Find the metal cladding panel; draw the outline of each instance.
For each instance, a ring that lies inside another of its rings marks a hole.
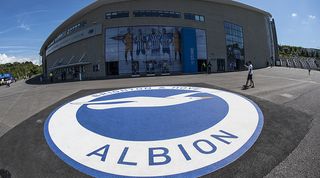
[[[183,72],[186,73],[196,73],[197,71],[197,46],[196,33],[196,29],[190,28],[183,28],[182,31],[181,36],[182,34],[182,43],[183,55],[182,53],[183,59]]]
[[[84,39],[92,37],[98,35],[102,34],[102,25],[100,24],[90,27],[86,28],[80,31],[66,37],[60,40],[51,46],[46,50],[46,54],[47,56],[56,51],[68,45],[79,41]]]

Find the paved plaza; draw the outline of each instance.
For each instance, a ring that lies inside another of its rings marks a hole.
[[[8,170],[13,177],[86,177],[88,176],[67,165],[53,153],[47,144],[43,134],[44,124],[50,113],[55,109],[65,103],[81,97],[100,92],[123,88],[153,86],[189,86],[216,89],[227,91],[242,95],[254,101],[262,110],[264,117],[264,127],[259,137],[253,146],[237,160],[226,166],[203,177],[320,177],[320,115],[319,111],[320,105],[320,72],[312,71],[310,77],[307,70],[277,67],[255,70],[254,79],[256,87],[248,90],[242,90],[242,86],[245,82],[247,71],[242,72],[207,74],[150,77],[115,79],[36,85],[27,84],[23,81],[16,82],[10,87],[0,86],[0,169]]]

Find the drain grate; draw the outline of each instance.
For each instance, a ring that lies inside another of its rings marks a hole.
[[[11,178],[11,175],[9,171],[4,169],[0,169],[0,178]]]

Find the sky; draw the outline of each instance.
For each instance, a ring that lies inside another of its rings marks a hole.
[[[320,0],[238,0],[236,1],[244,3],[271,13],[276,22],[276,26],[278,39],[279,44],[284,45],[288,45],[299,46],[309,48],[315,48],[320,49]]]
[[[37,64],[41,62],[39,51],[43,43],[55,28],[72,15],[84,7],[95,1],[93,0],[56,0],[52,1],[48,0],[0,0],[0,64],[12,62],[18,62],[31,61]],[[284,45],[292,45],[310,48],[316,48],[320,49],[320,0],[236,0],[238,1],[261,9],[271,13],[275,19],[279,44]]]
[[[94,0],[21,0],[0,0],[0,64],[11,62],[17,62],[32,61],[33,63],[40,64],[40,59],[39,52],[42,45],[46,39],[53,31],[56,28],[64,21],[82,8],[94,2]]]

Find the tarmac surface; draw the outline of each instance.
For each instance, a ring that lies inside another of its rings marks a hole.
[[[221,89],[244,95],[258,104],[264,115],[264,128],[256,143],[243,155],[236,161],[221,169],[203,177],[320,177],[320,115],[319,111],[320,105],[320,72],[312,71],[310,77],[307,70],[276,67],[256,70],[254,76],[256,88],[245,90],[240,90],[245,81],[247,72],[224,73],[155,77],[101,80],[41,85],[29,85],[22,81],[15,83],[9,88],[4,86],[0,87],[0,175],[4,177],[6,169],[14,177],[89,177],[69,166],[61,160],[50,150],[43,136],[43,128],[44,122],[52,111],[63,103],[80,97],[99,92],[114,89],[141,86],[179,85]]]

